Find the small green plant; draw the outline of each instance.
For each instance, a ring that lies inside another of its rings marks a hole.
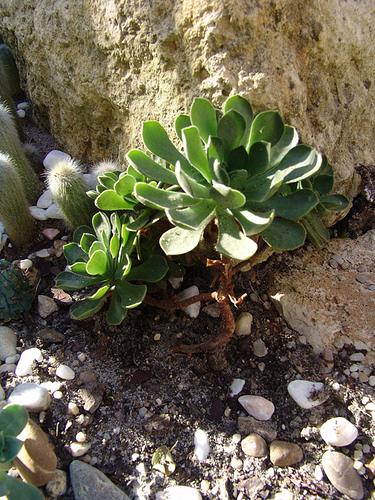
[[[0,152],[0,220],[4,223],[5,230],[13,244],[20,247],[31,241],[35,232],[35,222],[29,212],[28,203],[26,198],[21,180],[10,157]]]
[[[0,410],[0,496],[6,496],[8,500],[43,500],[43,495],[37,488],[20,480],[7,475],[6,473],[12,465],[12,461],[16,458],[24,443],[16,438],[26,426],[28,419],[28,415],[26,411],[22,406],[11,404]]]
[[[40,186],[39,179],[36,173],[32,168],[27,160],[23,151],[21,143],[13,117],[9,111],[4,105],[0,103],[0,152],[7,154],[11,158],[21,180],[27,200],[31,205],[35,202],[40,190]]]
[[[221,113],[207,99],[194,99],[189,115],[179,115],[175,124],[176,132],[182,143],[182,148],[175,147],[164,128],[155,120],[143,123],[142,136],[148,151],[132,150],[127,155],[130,165],[126,173],[112,172],[99,176],[96,190],[88,193],[100,210],[125,212],[126,227],[134,243],[140,236],[154,234],[150,227],[158,227],[160,248],[168,256],[179,256],[191,253],[193,257],[216,269],[217,273],[214,283],[219,282],[217,291],[197,296],[190,301],[215,299],[219,304],[224,324],[222,332],[216,339],[193,346],[179,346],[178,351],[190,354],[206,350],[228,341],[233,334],[235,324],[230,305],[242,301],[234,296],[233,276],[246,264],[250,263],[268,247],[278,252],[295,249],[303,245],[307,236],[316,246],[322,246],[329,238],[329,233],[321,218],[331,211],[341,211],[348,206],[347,197],[330,193],[333,187],[333,171],[326,158],[309,145],[301,144],[295,128],[284,124],[279,114],[274,111],[265,111],[254,117],[251,105],[242,96],[228,98]],[[175,309],[188,306],[187,301],[158,301],[144,294],[142,300],[150,304]],[[73,263],[68,245],[66,257],[71,261],[71,271],[81,269],[88,278],[87,266],[90,259]],[[102,268],[94,267],[98,279],[108,271],[104,254],[109,251],[101,248]],[[116,286],[120,289],[133,275],[129,272],[117,277]],[[96,303],[99,309],[103,295],[111,292],[111,286],[106,285]],[[69,282],[58,278],[57,283],[61,288],[69,290]],[[128,260],[132,250],[126,243],[123,248]],[[91,260],[94,255],[87,246],[85,250]],[[87,286],[77,280],[75,289]]]
[[[78,162],[72,159],[61,159],[54,164],[47,172],[47,184],[55,201],[63,214],[65,219],[71,227],[75,229],[81,225],[91,225],[91,219],[97,210],[92,200],[86,195],[87,187],[82,177],[83,171]]]
[[[30,309],[33,301],[33,294],[29,284],[28,278],[24,275],[20,269],[4,259],[0,259],[0,318],[5,322],[9,321],[12,319],[18,319],[22,314]]]
[[[68,244],[64,248],[64,253],[69,265],[69,269],[59,274],[56,279],[56,285],[66,291],[81,289],[87,286],[96,285],[96,290],[88,297],[78,301],[73,304],[70,311],[73,318],[78,319],[84,319],[100,309],[110,296],[110,302],[106,317],[109,324],[116,325],[121,323],[130,309],[135,307],[142,303],[147,291],[146,284],[132,283],[142,281],[149,283],[156,283],[164,277],[168,270],[168,265],[165,258],[161,255],[152,255],[142,262],[132,255],[138,243],[139,233],[127,229],[129,222],[127,215],[119,217],[115,212],[111,217],[111,221],[103,212],[99,212],[92,218],[93,231],[88,227],[81,227],[76,230],[73,237],[73,242]]]

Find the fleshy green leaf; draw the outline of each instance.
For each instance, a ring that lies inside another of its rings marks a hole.
[[[70,291],[77,290],[95,284],[99,283],[103,281],[103,277],[83,276],[67,271],[63,271],[57,275],[55,281],[56,287],[63,289],[61,290]]]
[[[238,170],[229,173],[229,186],[234,189],[242,190],[243,187],[248,178],[248,172],[245,170]]]
[[[124,197],[113,190],[106,190],[99,195],[95,200],[95,204],[100,210],[104,210],[108,211],[113,210],[132,210],[134,207],[134,203],[124,199]]]
[[[217,133],[218,137],[222,140],[224,148],[224,160],[230,151],[240,146],[243,137],[246,130],[246,122],[244,117],[236,111],[232,110],[223,115],[219,122],[217,128]]]
[[[223,167],[221,163],[216,159],[212,157],[211,157],[209,162],[209,166],[212,179],[212,183],[217,182],[228,186],[229,184],[229,176],[226,171]]]
[[[97,242],[97,237],[94,235],[90,233],[83,233],[82,235],[79,243],[83,251],[84,252],[88,255],[89,252],[92,245],[96,240]]]
[[[200,228],[201,226],[206,227],[209,222],[214,218],[216,203],[211,200],[203,200],[198,204],[189,208],[171,210],[167,209],[166,214],[169,220],[175,225],[183,228],[196,230]]]
[[[102,186],[103,186],[107,189],[113,189],[114,183],[115,183],[117,179],[112,177],[106,174],[104,175],[100,175],[98,178],[98,180]]]
[[[193,101],[190,112],[190,115],[192,124],[198,128],[200,135],[205,143],[208,143],[209,136],[217,136],[217,125],[216,114],[215,110],[212,105],[207,99],[201,98],[195,98]]]
[[[28,420],[28,415],[26,410],[22,406],[14,404],[10,404],[1,410],[0,415],[0,429],[3,433],[5,435],[17,437],[22,431],[26,425]]]
[[[164,232],[159,241],[160,245],[162,249],[166,255],[179,255],[187,253],[195,248],[198,244],[200,240],[203,233],[204,228],[200,228],[197,230],[191,230],[185,229],[178,227],[176,227]]]
[[[88,259],[87,253],[82,250],[81,246],[74,242],[73,242],[66,244],[63,249],[64,255],[67,260],[68,264],[71,264],[77,261],[81,261],[86,262]]]
[[[208,146],[208,156],[209,158],[213,157],[218,159],[220,161],[224,161],[224,145],[222,140],[218,137],[214,136],[210,136],[209,138],[207,148]]]
[[[182,129],[191,126],[191,121],[189,116],[184,114],[180,114],[176,119],[175,122],[175,128],[177,135],[178,136],[181,141],[182,139]]]
[[[102,299],[106,293],[107,293],[110,288],[110,286],[111,285],[107,284],[98,289],[94,294],[89,297],[91,300]]]
[[[110,304],[106,315],[106,319],[109,325],[119,325],[127,315],[128,310],[121,305],[121,298],[116,289],[115,289],[113,294],[111,298]]]
[[[129,309],[134,308],[141,304],[147,292],[147,286],[145,285],[132,284],[127,281],[120,281],[116,283],[116,290],[121,298],[121,303],[122,307]]]
[[[190,163],[202,174],[205,179],[209,182],[211,181],[211,176],[207,157],[203,147],[201,138],[197,127],[193,126],[182,129],[182,137],[184,149],[186,155]]]
[[[239,170],[247,170],[249,167],[249,156],[244,147],[240,145],[240,147],[234,149],[230,151],[227,157],[227,171],[230,172],[232,171],[235,172]]]
[[[128,160],[135,169],[150,179],[156,180],[165,183],[173,185],[177,183],[176,177],[173,171],[163,166],[151,159],[148,155],[143,152],[139,150],[131,150],[127,155]]]
[[[321,197],[320,201],[326,210],[335,211],[341,211],[345,209],[349,206],[349,201],[347,197],[343,195],[339,194],[332,194],[334,195],[329,195]]]
[[[293,250],[303,245],[306,237],[306,232],[302,224],[292,220],[277,218],[275,218],[269,227],[260,233],[265,242],[272,248],[277,251]]]
[[[79,226],[74,232],[73,237],[73,241],[79,244],[84,233],[90,234],[95,236],[95,234],[92,228],[88,226]]]
[[[135,187],[135,195],[139,201],[145,205],[155,209],[172,208],[180,208],[188,206],[192,206],[199,203],[200,199],[195,199],[184,193],[164,190],[151,186],[145,183],[137,183]]]
[[[243,191],[246,196],[247,201],[250,203],[254,202],[263,201],[269,198],[275,194],[283,183],[283,176],[282,172],[278,171],[274,174],[266,174],[257,178],[248,180],[244,185]]]
[[[294,127],[284,125],[284,131],[282,136],[278,142],[271,148],[270,155],[270,168],[280,162],[287,152],[298,144],[299,138],[298,134]]]
[[[287,183],[300,181],[311,176],[319,170],[322,160],[322,156],[313,149],[305,145],[301,144],[290,150],[280,163],[278,169],[285,172],[284,182]]]
[[[176,165],[175,172],[178,182],[178,183],[185,193],[194,198],[210,198],[208,183],[202,183],[196,180],[190,175],[189,176],[186,172],[187,169],[181,166],[180,162],[177,162]]]
[[[86,299],[80,300],[74,303],[70,308],[70,313],[73,319],[80,320],[85,319],[98,311],[102,306],[104,302],[101,298],[93,300],[94,299]]]
[[[109,219],[106,214],[101,212],[97,212],[93,217],[92,221],[95,232],[99,240],[103,242],[104,244],[108,244],[112,232],[111,225]]]
[[[6,475],[0,471],[0,484],[7,492],[7,500],[43,500],[43,496],[41,492],[34,486],[30,484],[26,483],[19,479]]]
[[[275,210],[275,216],[290,219],[299,219],[309,212],[319,203],[319,199],[313,190],[307,189],[302,189],[290,194],[286,196],[274,196],[262,202],[250,202],[246,204],[247,207],[257,212],[266,212],[273,209]]]
[[[249,176],[254,177],[267,171],[270,167],[269,162],[270,158],[271,144],[267,142],[258,141],[251,146],[249,153],[248,168]]]
[[[105,275],[107,268],[107,256],[105,252],[101,250],[96,250],[92,255],[86,265],[86,270],[88,274],[93,275]]]
[[[168,270],[168,265],[165,258],[160,255],[152,255],[147,261],[135,267],[133,267],[127,276],[127,281],[134,280],[142,280],[151,283],[155,283],[162,279],[165,275]]]
[[[274,111],[264,111],[257,115],[252,122],[248,144],[246,148],[248,152],[251,146],[256,142],[262,141],[271,143],[272,146],[276,144],[281,138],[284,132],[284,124],[278,112]]]
[[[231,188],[222,184],[214,182],[212,187],[209,192],[213,200],[219,205],[223,208],[227,208],[232,209],[238,208],[244,205],[246,201],[244,194],[237,190]]]
[[[163,159],[174,166],[178,160],[183,164],[188,162],[184,156],[177,150],[168,137],[167,133],[160,123],[156,121],[148,121],[143,124],[142,131],[143,140],[147,148],[158,157]]]
[[[0,451],[0,462],[2,463],[10,461],[14,459],[17,455],[23,446],[23,442],[19,440],[13,436],[5,435],[3,445]]]
[[[120,245],[120,239],[118,234],[114,234],[111,239],[110,242],[110,252],[113,259],[115,259],[118,254]]]
[[[232,259],[241,261],[249,259],[253,255],[254,255],[257,249],[257,244],[243,233],[232,216],[225,212],[220,212],[217,214],[219,231],[218,240],[216,246],[216,250],[220,253]]]
[[[248,236],[252,236],[258,234],[265,229],[270,225],[274,218],[274,212],[272,211],[264,213],[255,213],[249,210],[244,208],[239,209],[231,211],[233,215],[236,219],[241,225],[245,234]]]
[[[118,180],[114,185],[114,189],[118,194],[122,196],[126,196],[132,193],[136,180],[133,176],[126,174],[125,175],[121,175]]]
[[[224,112],[227,113],[232,109],[236,111],[244,117],[246,124],[246,126],[242,141],[241,142],[242,146],[246,146],[247,144],[250,131],[251,124],[253,120],[253,113],[252,108],[249,102],[244,98],[238,95],[233,96],[228,98],[225,104],[224,108]]]

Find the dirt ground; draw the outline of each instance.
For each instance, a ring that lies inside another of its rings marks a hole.
[[[351,458],[358,443],[370,446],[371,452],[363,457],[367,463],[374,457],[375,423],[369,412],[364,411],[364,401],[374,400],[374,388],[344,375],[353,347],[348,345],[334,354],[333,362],[329,362],[300,340],[300,333],[290,330],[267,298],[269,278],[275,269],[288,265],[289,253],[279,258],[273,256],[265,263],[257,266],[255,283],[250,272],[238,274],[235,279],[237,297],[247,292],[248,296],[233,312],[236,317],[245,310],[254,316],[251,335],[233,338],[229,344],[209,352],[190,356],[171,356],[173,348],[180,343],[192,344],[201,342],[218,334],[222,322],[201,311],[197,319],[188,318],[183,312],[173,313],[144,305],[131,311],[122,324],[116,327],[106,325],[104,310],[84,321],[71,320],[66,296],[57,298],[58,311],[44,319],[37,314],[37,300],[25,318],[7,324],[19,334],[21,349],[38,346],[43,354],[43,362],[36,365],[32,376],[21,377],[1,373],[1,384],[8,394],[20,382],[33,381],[39,383],[58,380],[54,374],[57,365],[63,363],[73,368],[76,374],[74,381],[61,381],[61,399],[53,399],[40,424],[53,443],[58,460],[58,468],[67,471],[73,458],[68,448],[78,431],[84,431],[91,446],[83,459],[92,463],[133,499],[153,499],[156,492],[170,485],[178,484],[196,487],[205,499],[272,499],[279,491],[286,490],[296,499],[347,499],[331,485],[326,477],[321,481],[316,480],[315,470],[328,446],[321,440],[318,429],[330,417],[343,416],[353,421],[360,433],[357,441],[343,450]],[[230,384],[237,378],[245,380],[245,385],[240,395],[249,394],[263,396],[274,403],[276,409],[270,423],[277,430],[277,438],[298,444],[303,450],[304,461],[287,468],[274,467],[268,458],[248,458],[233,438],[236,434],[246,435],[238,420],[246,413],[238,401],[238,396],[230,396]],[[331,391],[325,404],[309,410],[301,409],[287,393],[287,384],[297,378],[325,383],[329,389],[331,382],[339,382],[341,390]],[[66,266],[64,256],[34,260],[39,276],[36,295],[53,296],[54,276]],[[58,227],[62,235],[72,236],[60,221],[49,220],[38,224],[38,236],[31,246],[22,250],[6,247],[0,256],[13,261],[52,244],[41,233],[45,227]],[[154,450],[165,444],[171,451],[177,469],[169,476],[151,467]],[[197,285],[201,292],[210,291],[211,272],[199,264],[188,269],[183,286]],[[26,125],[26,135],[43,156],[56,145],[51,137],[30,122]],[[211,451],[206,461],[200,462],[194,457],[194,431],[199,428],[208,433]],[[372,474],[369,470],[362,477],[366,498],[370,498],[374,487]],[[253,342],[261,338],[269,351],[263,358],[254,355]],[[64,334],[62,338],[45,338],[45,328]],[[77,403],[80,415],[74,416],[68,412],[68,403]],[[74,498],[69,484],[64,500]]]

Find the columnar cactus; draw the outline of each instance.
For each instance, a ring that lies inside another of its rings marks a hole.
[[[17,246],[21,246],[29,242],[33,238],[35,227],[34,220],[29,213],[28,204],[20,177],[10,157],[0,152],[0,220],[3,222],[5,229],[11,240]]]
[[[1,65],[0,66],[0,103],[1,103],[8,108],[14,118],[19,136],[22,141],[24,136],[20,120],[17,114],[17,110],[13,101],[10,90],[6,75]]]
[[[3,69],[7,79],[10,91],[13,96],[18,96],[22,95],[22,91],[20,87],[20,80],[18,70],[11,50],[6,44],[2,43],[0,45],[0,65]]]
[[[26,158],[22,148],[21,142],[18,135],[14,119],[7,108],[2,104],[0,104],[0,151],[8,155],[12,160],[22,182],[25,194],[28,201],[31,205],[35,202],[40,190],[40,184],[39,179],[36,173],[32,168]]]
[[[96,211],[94,203],[86,194],[87,188],[82,176],[83,172],[78,162],[72,159],[61,159],[54,164],[47,172],[47,183],[53,198],[59,207],[69,225],[75,228],[81,225],[91,226],[91,220]]]

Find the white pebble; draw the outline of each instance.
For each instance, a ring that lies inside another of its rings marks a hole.
[[[16,367],[15,374],[17,376],[23,376],[27,375],[32,374],[32,366],[34,361],[41,362],[43,358],[41,351],[37,348],[31,348],[24,351],[21,355]]]
[[[26,114],[25,110],[21,109],[17,109],[16,114],[17,112],[18,117],[23,118],[25,118]]]
[[[37,207],[43,209],[47,209],[53,202],[51,191],[48,188],[47,190],[43,192],[43,193],[39,198],[36,205]]]
[[[203,500],[198,490],[191,487],[178,485],[169,487],[162,491],[157,492],[155,498],[157,500]]]
[[[25,110],[30,108],[29,103],[24,101],[25,102],[21,102],[17,104],[17,109],[21,109]]]
[[[53,298],[43,295],[39,295],[38,298],[38,314],[43,318],[45,318],[58,311],[59,310],[58,306],[54,300]]]
[[[245,336],[250,334],[253,320],[253,315],[248,312],[242,312],[238,317],[235,323],[235,334],[236,334],[240,336]]]
[[[375,376],[373,375],[369,377],[369,381],[368,381],[370,386],[374,387],[375,385]]]
[[[5,392],[2,386],[0,386],[0,401],[6,400],[5,399]]]
[[[53,394],[53,398],[57,400],[61,400],[63,397],[63,393],[60,391],[55,391]]]
[[[75,416],[79,414],[79,409],[76,403],[72,402],[69,402],[68,407],[68,413]]]
[[[331,419],[327,421],[322,425],[320,430],[321,436],[326,443],[329,444],[340,447],[346,446],[352,443],[358,436],[358,432],[355,426],[349,421],[342,417],[337,417]]]
[[[46,211],[46,210],[39,208],[36,206],[30,206],[29,209],[29,211],[32,217],[38,220],[44,221],[42,220],[47,220],[48,218]]]
[[[0,360],[4,361],[7,358],[16,354],[16,347],[18,339],[17,335],[8,327],[0,326]]]
[[[76,440],[77,442],[82,443],[86,441],[86,437],[87,437],[85,433],[83,432],[78,432],[76,436]]]
[[[39,250],[40,251],[35,252],[35,256],[41,258],[47,258],[54,254],[54,250],[51,246],[51,248],[47,248]]]
[[[239,444],[237,443],[241,442],[241,438],[242,440],[241,434],[237,433],[232,436],[232,442],[235,444]]]
[[[86,359],[86,354],[82,353],[80,353],[77,357],[80,362],[84,362]]]
[[[324,402],[322,399],[319,399],[319,392],[323,389],[324,385],[323,383],[306,381],[302,380],[296,380],[289,383],[287,388],[289,394],[299,406],[305,409],[312,408],[318,406]]]
[[[268,351],[268,350],[263,340],[261,339],[256,339],[258,340],[254,341],[253,346],[254,355],[258,357],[263,357],[267,355]]]
[[[238,470],[242,469],[243,465],[243,461],[240,459],[236,457],[233,457],[230,464],[233,469]]]
[[[61,364],[56,370],[55,374],[60,378],[64,379],[65,380],[72,380],[75,378],[75,374],[73,370],[69,367],[67,365]]]
[[[90,448],[91,448],[91,444],[89,443],[84,444],[82,443],[76,442],[72,442],[69,447],[70,452],[73,457],[80,457],[87,453]]]
[[[19,385],[13,390],[8,399],[8,403],[17,404],[23,406],[26,410],[33,411],[37,412],[38,411],[46,410],[49,406],[51,398],[48,392],[45,388],[33,383],[24,383]]]
[[[210,447],[209,443],[208,436],[205,431],[201,430],[202,429],[197,429],[194,436],[194,443],[195,447],[194,454],[197,458],[200,461],[204,461],[206,459],[210,452]]]
[[[251,416],[258,420],[265,421],[269,420],[272,416],[275,410],[274,404],[270,401],[260,396],[249,395],[245,395],[238,398],[238,401]]]
[[[176,278],[178,277],[172,277],[168,279],[168,282],[171,284],[172,288],[176,290],[177,289],[181,286],[182,283],[184,278],[182,277]]]
[[[48,207],[45,212],[47,218],[56,219],[62,219],[64,218],[63,214],[56,203],[54,203]]]
[[[314,475],[317,481],[322,481],[324,477],[324,474],[322,469],[321,466],[317,465],[315,468],[314,473]]]
[[[200,312],[201,303],[200,302],[196,302],[196,303],[190,305],[182,309],[186,315],[192,318],[197,318]],[[182,300],[199,295],[199,291],[198,287],[194,285],[184,290],[178,294],[179,299]]]
[[[43,165],[46,169],[50,169],[55,163],[61,160],[67,160],[71,159],[70,155],[59,150],[51,150],[45,157],[43,160]]]
[[[23,259],[19,261],[18,266],[21,270],[26,270],[32,267],[33,264],[31,260],[29,259]]]
[[[242,390],[245,384],[245,380],[241,379],[233,379],[232,383],[230,387],[230,396],[232,397],[240,393]]]

